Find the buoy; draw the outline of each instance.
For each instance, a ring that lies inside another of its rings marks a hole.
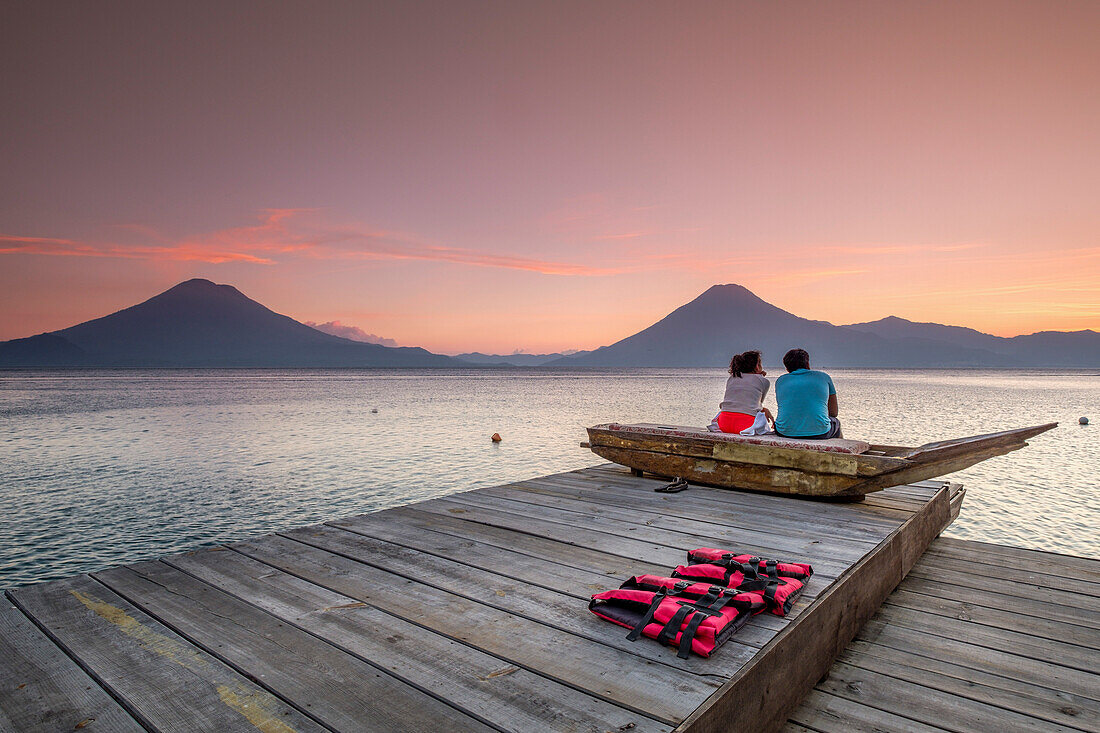
[[[371,413],[378,413],[378,409],[376,408],[372,408],[371,411]]]
[[[1079,420],[1079,424],[1082,425],[1088,425],[1090,420],[1086,417],[1080,417]]]
[[[501,435],[500,437],[499,433],[494,433],[491,437],[491,441],[495,443],[501,442],[502,440]]]

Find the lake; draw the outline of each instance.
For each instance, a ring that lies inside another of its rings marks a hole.
[[[468,370],[194,370],[0,371],[0,588],[40,581],[492,485],[602,463],[602,459],[579,447],[586,425],[612,421],[704,425],[714,416],[726,375],[720,370],[649,369],[605,370],[472,369]],[[1033,440],[1030,447],[952,475],[968,489],[961,516],[947,532],[951,536],[1100,558],[1100,425],[1078,426],[1081,415],[1100,423],[1100,374],[1060,371],[837,370],[829,370],[836,383],[846,437],[908,445],[1058,420],[1062,426]],[[489,441],[494,431],[504,438],[498,445]]]

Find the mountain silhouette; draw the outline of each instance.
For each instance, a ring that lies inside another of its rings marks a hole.
[[[0,343],[0,366],[195,367],[434,367],[461,366],[461,362],[417,348],[395,348],[349,340],[324,333],[271,310],[242,294],[237,288],[195,278],[182,283],[142,303],[101,318],[50,333]]]
[[[713,367],[728,364],[731,354],[748,349],[761,349],[766,364],[778,365],[787,349],[798,347],[808,350],[813,366],[899,368],[914,367],[1100,366],[1100,334],[1090,331],[1069,333],[1053,332],[1003,339],[968,329],[930,324],[917,324],[893,317],[872,323],[843,326],[801,318],[770,304],[738,284],[715,285],[653,325],[607,347],[550,362],[549,366],[618,367]]]
[[[968,328],[930,323],[919,323],[892,316],[877,321],[850,325],[845,327],[890,338],[918,338],[949,343],[958,346],[987,351],[999,357],[999,362],[989,366],[1080,367],[1100,367],[1100,332],[1085,330],[1070,332],[1047,331],[1013,337],[998,337]]]

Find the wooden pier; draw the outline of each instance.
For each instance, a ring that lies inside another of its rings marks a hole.
[[[838,721],[836,710],[861,705],[912,720],[852,697],[882,689],[868,682],[841,693],[848,671],[906,680],[881,670],[907,651],[892,643],[863,663],[852,656],[880,642],[867,636],[893,624],[888,614],[899,608],[903,639],[922,633],[913,617],[927,614],[953,637],[960,600],[947,593],[928,610],[904,594],[930,594],[942,570],[958,581],[957,544],[945,543],[895,595],[823,682],[818,682],[959,510],[963,495],[960,485],[934,481],[888,489],[857,504],[835,504],[693,486],[682,494],[654,494],[661,481],[631,476],[624,468],[603,466],[469,492],[238,543],[7,591],[0,617],[0,731],[265,731],[654,731],[821,730],[821,720]],[[816,572],[790,616],[758,615],[711,659],[678,659],[674,650],[645,639],[631,644],[623,630],[588,613],[587,597],[639,573],[666,574],[699,546],[724,547],[813,565]],[[1096,606],[1067,607],[1060,622],[1078,629],[1068,644],[1095,650]],[[1087,672],[1076,670],[1066,702],[1095,725],[1095,695],[1082,688]],[[1000,623],[1006,634],[1015,605],[982,610],[982,646]],[[1080,584],[1095,583],[1096,566],[1084,561],[1058,590],[1067,596]],[[955,662],[932,659],[910,674],[934,675]],[[996,689],[1003,697],[1024,683],[1019,674]],[[1043,599],[1007,590],[1014,603],[1041,604]],[[1065,630],[1054,624],[1029,649]],[[1066,677],[1054,675],[1044,682],[1057,690]]]
[[[847,733],[854,730],[905,731],[996,731],[1000,733],[1047,731],[1100,731],[1100,561],[981,543],[942,538],[936,540],[893,594],[838,659],[833,668],[791,716],[787,732]]]

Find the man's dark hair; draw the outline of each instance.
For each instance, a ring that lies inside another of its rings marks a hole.
[[[809,355],[804,349],[796,348],[788,351],[783,358],[783,363],[788,372],[792,372],[798,369],[810,369]]]

